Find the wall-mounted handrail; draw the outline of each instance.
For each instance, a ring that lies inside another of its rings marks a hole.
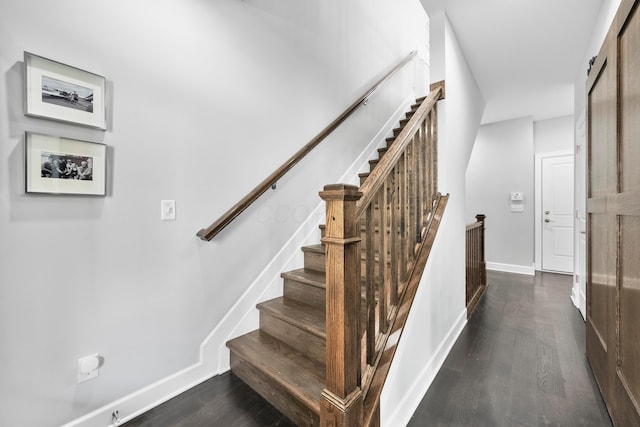
[[[386,81],[413,59],[416,54],[415,50],[408,55],[383,77],[378,81],[350,106],[337,118],[326,127],[316,136],[297,152],[268,177],[207,228],[201,229],[196,235],[203,240],[210,241],[214,237],[248,207],[287,173],[292,168],[300,161],[362,105],[366,103],[371,95]]]

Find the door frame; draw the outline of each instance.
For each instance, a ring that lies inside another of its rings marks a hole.
[[[553,152],[535,153],[535,165],[534,180],[535,184],[534,197],[535,202],[534,213],[534,244],[535,248],[534,255],[534,267],[536,271],[542,271],[542,219],[543,215],[542,208],[542,165],[543,159],[555,157],[569,156],[573,156],[575,165],[575,152],[571,150],[562,150]],[[575,239],[575,228],[574,226],[574,241]],[[575,247],[574,249],[574,260],[575,258]],[[574,273],[565,273],[569,275]],[[575,184],[575,176],[574,178],[574,186]]]
[[[575,123],[574,137],[576,150],[574,160],[574,208],[575,212],[574,223],[574,278],[571,298],[574,304],[579,310],[584,320],[586,321],[586,283],[587,279],[586,246],[586,220],[587,212],[586,208],[587,188],[587,155],[586,118],[585,111],[582,111],[578,119]],[[583,226],[580,216],[581,212],[584,216],[585,220]],[[579,154],[580,150],[582,154],[581,160]],[[584,246],[580,245],[584,240]]]

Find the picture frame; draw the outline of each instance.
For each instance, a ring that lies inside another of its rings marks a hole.
[[[35,117],[75,124],[105,130],[106,126],[106,107],[105,103],[106,85],[105,77],[64,64],[24,51],[24,81],[25,90],[24,103],[25,115]]]
[[[25,132],[25,192],[62,195],[77,195],[106,196],[106,144],[29,132]]]

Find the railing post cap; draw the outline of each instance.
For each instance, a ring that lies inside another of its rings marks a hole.
[[[474,217],[476,217],[477,222],[480,222],[485,220],[486,216],[487,215],[482,214],[478,214]]]
[[[319,193],[320,197],[324,200],[335,199],[355,201],[359,200],[361,198],[362,194],[357,186],[345,184],[330,184],[325,186],[323,190]]]

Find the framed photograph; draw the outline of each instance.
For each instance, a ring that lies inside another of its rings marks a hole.
[[[104,77],[66,65],[30,53],[24,52],[25,74],[25,115],[76,124],[106,130],[106,116],[105,99],[106,81]]]
[[[102,196],[106,196],[106,145],[104,144],[28,132],[25,133],[25,175],[26,193],[64,194]]]

